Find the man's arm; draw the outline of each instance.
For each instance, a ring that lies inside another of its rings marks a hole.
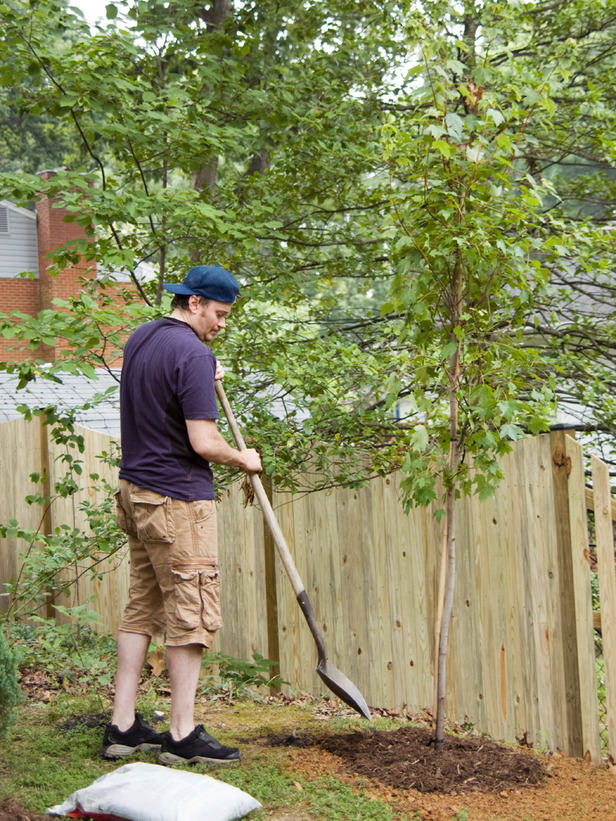
[[[260,472],[262,469],[260,457],[257,451],[251,448],[243,451],[234,448],[228,444],[220,432],[214,420],[198,419],[194,420],[185,420],[190,443],[195,452],[208,461],[223,465],[227,465],[237,467],[247,472]]]

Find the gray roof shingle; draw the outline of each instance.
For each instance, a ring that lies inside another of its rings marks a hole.
[[[21,417],[18,406],[25,405],[32,409],[54,405],[63,410],[79,407],[90,401],[97,394],[103,393],[110,387],[116,388],[105,400],[92,408],[79,410],[76,416],[77,422],[85,427],[120,439],[119,388],[120,369],[115,369],[110,373],[103,369],[97,369],[95,380],[67,373],[57,374],[62,379],[61,383],[38,377],[21,390],[17,390],[18,378],[5,372],[0,372],[0,423]]]

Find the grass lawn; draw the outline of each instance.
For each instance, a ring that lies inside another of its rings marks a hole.
[[[189,770],[208,774],[232,784],[249,793],[264,805],[263,810],[253,812],[249,818],[257,820],[276,816],[301,819],[363,819],[375,821],[391,821],[395,816],[386,805],[373,799],[362,786],[345,784],[326,772],[295,771],[286,747],[265,745],[264,738],[269,735],[281,735],[320,729],[320,722],[314,719],[314,706],[283,703],[265,705],[243,700],[230,704],[200,706],[198,719],[224,743],[240,745],[243,756],[242,765],[232,768],[209,768],[204,765],[190,765]],[[89,784],[101,775],[133,760],[156,763],[155,754],[142,753],[120,762],[106,762],[100,756],[103,719],[99,697],[79,696],[58,692],[48,704],[35,703],[24,705],[19,709],[19,718],[4,746],[3,760],[0,769],[0,798],[15,797],[31,812],[44,813],[49,806],[60,803],[74,791]],[[332,719],[328,728],[348,729],[357,725],[356,719]],[[167,717],[165,699],[161,698],[156,705]],[[143,712],[151,720],[147,706]]]
[[[254,811],[249,819],[326,819],[385,821],[402,818],[383,802],[375,799],[360,779],[350,782],[338,778],[320,763],[309,763],[310,752],[268,743],[268,739],[322,732],[326,720],[328,731],[347,731],[370,725],[335,700],[319,702],[306,698],[271,697],[263,684],[263,664],[255,666],[240,660],[218,659],[217,669],[226,671],[218,678],[205,666],[195,718],[223,743],[239,746],[243,755],[240,766],[232,768],[209,768],[204,765],[190,765],[191,772],[202,772],[232,784],[249,793],[263,805],[263,810]],[[99,756],[104,726],[111,712],[112,695],[110,670],[113,666],[112,646],[91,640],[90,645],[81,648],[80,657],[47,659],[47,665],[34,661],[59,648],[31,647],[21,671],[25,700],[18,708],[18,718],[4,741],[0,772],[0,799],[15,797],[28,811],[40,814],[105,773],[134,760],[156,763],[155,754],[141,753],[118,762],[107,762]],[[162,730],[168,727],[169,689],[164,671],[157,677],[151,671],[144,679],[137,706],[146,719]],[[390,728],[396,724],[388,719],[376,719],[375,728]]]

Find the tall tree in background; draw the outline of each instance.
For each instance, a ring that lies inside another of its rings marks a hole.
[[[80,146],[76,133],[68,122],[48,111],[44,101],[36,94],[40,69],[35,54],[24,52],[22,42],[18,50],[19,60],[13,50],[15,42],[9,31],[18,8],[3,4],[0,7],[0,17],[7,26],[0,41],[0,172],[5,173],[14,171],[35,173],[41,170],[70,164],[79,158]],[[75,43],[89,31],[83,20],[68,13],[66,2],[56,4],[47,21],[48,49],[66,49],[70,42]],[[31,9],[21,6],[22,22],[25,30],[30,20]]]
[[[391,222],[389,182],[381,148],[380,128],[385,114],[404,131],[408,91],[423,80],[417,37],[444,41],[448,62],[443,69],[459,95],[447,113],[468,118],[495,90],[533,116],[518,118],[522,139],[515,138],[515,174],[523,167],[535,182],[551,180],[552,190],[541,199],[550,218],[577,222],[576,247],[551,239],[553,260],[542,259],[550,281],[526,313],[525,342],[544,350],[562,407],[585,408],[584,427],[609,434],[614,430],[613,323],[611,319],[611,234],[590,229],[611,219],[614,204],[613,145],[613,2],[469,3],[461,11],[445,2],[403,5],[291,2],[281,4],[185,3],[157,3],[109,4],[109,27],[91,36],[61,0],[46,0],[31,9],[14,0],[2,5],[5,82],[32,130],[32,142],[49,118],[64,141],[71,134],[70,151],[59,141],[59,163],[72,156],[70,169],[42,186],[39,177],[4,174],[2,192],[22,202],[42,191],[60,197],[84,224],[96,226],[95,249],[101,271],[120,267],[134,272],[139,262],[149,261],[158,276],[155,286],[143,286],[143,302],[159,303],[162,279],[178,277],[194,259],[212,258],[240,272],[248,314],[231,329],[227,357],[232,370],[258,372],[261,378],[241,390],[261,426],[271,427],[271,402],[262,400],[262,389],[276,385],[281,399],[293,393],[297,424],[277,463],[300,463],[314,439],[359,445],[372,467],[357,478],[395,463],[397,430],[387,424],[381,386],[388,376],[408,394],[408,348],[395,341],[403,315],[396,308],[380,311],[397,259],[395,230],[381,231],[383,220]],[[504,142],[512,132],[508,118],[492,125]],[[40,331],[60,333],[56,318],[46,317]],[[82,247],[58,255],[59,265]],[[423,29],[405,17],[421,14]],[[77,359],[84,356],[86,344],[76,345]],[[489,72],[499,73],[496,88]]]
[[[29,16],[17,1],[4,6],[5,43],[34,86],[20,104],[46,110],[73,129],[82,162],[42,183],[37,176],[4,174],[3,194],[23,203],[40,192],[59,198],[85,227],[95,226],[91,247],[102,271],[120,268],[134,273],[140,262],[152,263],[158,277],[154,287],[142,286],[143,301],[158,305],[163,280],[180,277],[197,258],[218,262],[240,274],[247,309],[234,325],[227,363],[241,377],[245,369],[260,376],[242,387],[264,439],[285,441],[267,465],[274,474],[291,473],[305,461],[315,439],[323,443],[314,470],[327,473],[326,481],[359,481],[390,462],[391,436],[383,407],[361,414],[374,382],[381,382],[379,362],[333,324],[322,324],[348,294],[357,299],[390,273],[378,230],[384,198],[375,173],[384,79],[398,47],[392,13],[377,4],[288,2],[280,4],[174,3],[135,3],[120,9],[104,32],[86,36],[78,25],[62,46],[46,32],[60,14],[61,3],[41,2]],[[293,430],[282,438],[271,410],[273,385],[281,402],[293,392],[287,423]],[[59,329],[58,316],[47,316],[19,327],[36,342]],[[73,324],[67,330],[79,362],[93,335]],[[85,243],[57,253],[58,266],[86,248]],[[342,456],[346,449],[365,454],[365,464],[350,464]],[[75,301],[72,314],[87,315],[93,305]],[[347,426],[338,425],[338,408],[346,408]],[[5,333],[17,332],[7,320]]]
[[[616,134],[616,49],[616,4],[612,1],[597,3],[561,2],[526,6],[515,54],[517,62],[545,72],[558,61],[558,74],[547,81],[551,111],[547,127],[532,128],[524,145],[523,158],[530,173],[537,177],[544,175],[554,184],[554,196],[545,201],[546,209],[554,220],[560,220],[570,239],[550,244],[558,259],[550,261],[550,287],[529,319],[526,332],[538,342],[557,375],[559,407],[584,431],[590,432],[585,440],[607,460],[614,463],[614,392],[616,388],[616,333],[614,303],[614,218],[616,211],[616,175],[614,141]],[[503,65],[507,55],[504,49],[497,62]]]

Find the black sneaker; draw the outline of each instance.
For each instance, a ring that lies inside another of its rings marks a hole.
[[[224,746],[206,732],[202,725],[198,725],[189,735],[179,741],[175,741],[169,731],[163,735],[161,751],[158,757],[158,763],[168,765],[179,763],[194,763],[199,762],[208,764],[225,765],[232,765],[240,762],[240,753],[237,748]]]
[[[105,730],[101,754],[105,759],[116,760],[133,754],[138,751],[158,751],[161,747],[163,734],[157,732],[145,722],[140,714],[136,712],[134,724],[126,731],[120,731],[116,725],[108,724]]]

